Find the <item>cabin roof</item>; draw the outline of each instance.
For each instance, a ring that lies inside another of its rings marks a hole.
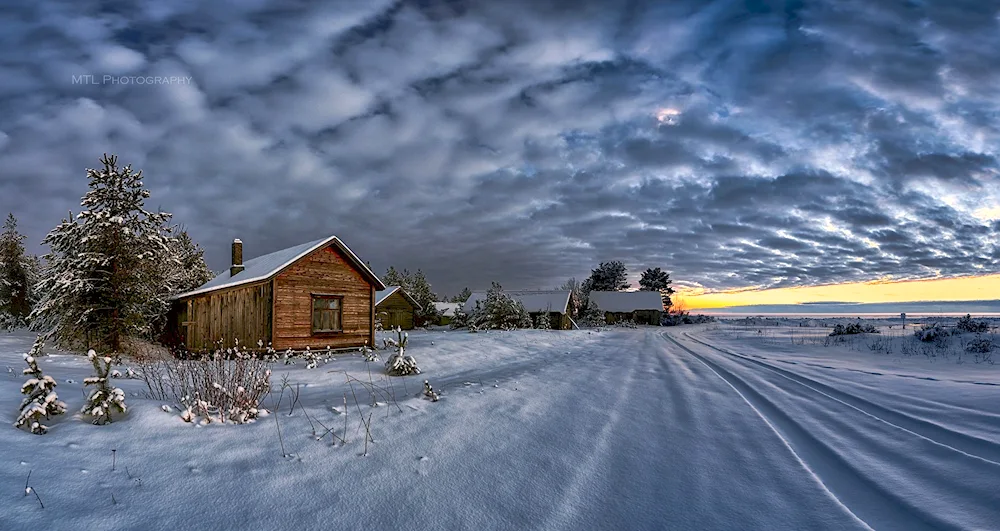
[[[565,313],[571,297],[571,291],[567,290],[516,290],[508,291],[503,291],[513,299],[521,302],[527,312],[534,313],[547,311]],[[476,302],[481,300],[485,303],[487,291],[473,291],[463,308],[468,312],[474,309]]]
[[[597,304],[598,308],[604,312],[619,313],[625,313],[640,310],[649,310],[664,311],[661,295],[658,291],[639,291],[627,292],[593,291],[589,293],[589,299]]]
[[[376,307],[398,290],[404,298],[417,309],[421,309],[422,307],[419,303],[400,286],[387,286],[385,290],[376,291],[375,298],[375,305]]]
[[[462,306],[462,303],[442,302],[435,302],[434,304],[437,310],[445,317],[453,317],[455,311]]]
[[[171,299],[177,300],[218,290],[256,282],[266,280],[276,275],[289,266],[315,251],[322,248],[332,245],[338,249],[346,257],[348,262],[378,289],[387,288],[381,281],[361,259],[336,236],[330,236],[323,239],[312,241],[253,258],[244,262],[244,270],[234,276],[230,274],[230,269],[226,270],[196,289],[173,296]]]

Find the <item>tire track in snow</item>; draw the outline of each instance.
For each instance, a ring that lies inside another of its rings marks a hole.
[[[929,421],[913,417],[904,413],[891,410],[860,397],[841,391],[823,383],[795,373],[704,342],[685,333],[685,337],[695,342],[727,355],[761,367],[814,392],[842,404],[878,421],[911,435],[916,436],[947,449],[996,466],[1000,466],[1000,446],[990,441],[959,432],[954,431]]]
[[[741,378],[688,348],[665,332],[663,337],[688,353],[707,367],[734,390],[774,432],[802,465],[844,508],[870,528],[877,529],[903,529],[908,531],[952,529],[956,528],[891,493],[884,490],[783,411]]]
[[[569,485],[558,503],[539,527],[543,529],[562,528],[569,528],[577,508],[586,497],[586,488],[589,482],[602,480],[598,472],[602,461],[607,459],[612,441],[612,435],[620,422],[623,405],[631,399],[630,392],[636,376],[636,368],[639,363],[639,357],[627,355],[627,348],[622,347],[619,353],[623,359],[631,358],[632,362],[618,379],[622,380],[618,387],[618,397],[611,407],[608,417],[600,431],[596,434],[593,448],[587,457],[576,470]]]

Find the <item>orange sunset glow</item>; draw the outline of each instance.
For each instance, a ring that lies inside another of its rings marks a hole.
[[[1000,298],[1000,274],[920,280],[860,282],[804,287],[710,292],[694,289],[679,289],[674,299],[688,309],[709,309],[762,304],[793,304],[809,302],[857,302],[866,303],[889,302],[990,300]]]

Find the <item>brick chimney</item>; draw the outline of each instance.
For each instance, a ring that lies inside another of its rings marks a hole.
[[[232,246],[232,264],[230,270],[231,277],[244,270],[242,247],[242,241],[239,239],[234,239]]]

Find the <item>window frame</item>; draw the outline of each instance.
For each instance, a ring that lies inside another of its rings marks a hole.
[[[342,334],[344,333],[344,324],[343,320],[344,308],[344,296],[339,294],[315,293],[310,293],[310,330],[312,336],[324,336]],[[336,300],[339,302],[337,311],[328,309],[319,311],[335,311],[339,314],[338,319],[339,329],[323,330],[317,330],[315,327],[317,310],[316,305],[316,300]]]

